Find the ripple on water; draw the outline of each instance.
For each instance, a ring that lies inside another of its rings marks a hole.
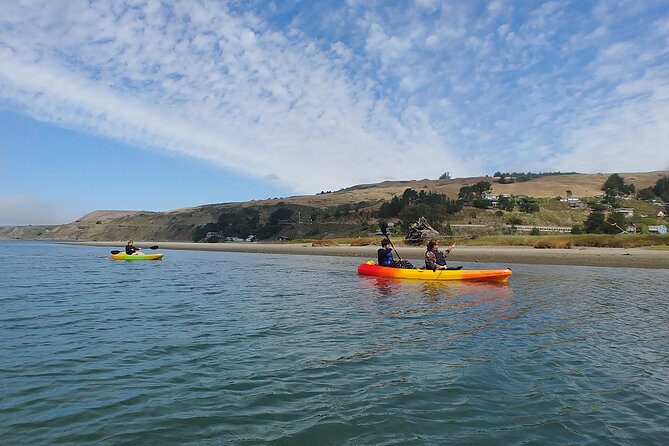
[[[18,261],[1,264],[0,307],[0,429],[7,444],[398,444],[661,444],[669,435],[666,421],[669,417],[669,313],[662,290],[669,278],[666,271],[517,265],[509,285],[427,283],[360,277],[354,271],[360,259],[170,251],[162,262],[111,262],[106,257],[109,249],[35,244],[6,244],[0,252]],[[473,264],[465,267],[483,268],[489,265]]]

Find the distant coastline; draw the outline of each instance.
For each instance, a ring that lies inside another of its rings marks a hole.
[[[503,267],[514,264],[535,264],[558,265],[617,267],[669,269],[669,251],[643,248],[590,248],[578,247],[570,249],[539,249],[523,246],[495,246],[491,247],[479,246],[457,246],[448,257],[449,262],[473,262],[496,263]],[[163,242],[135,242],[140,248],[156,245],[165,250],[189,250],[300,255],[319,255],[357,257],[364,259],[375,259],[378,246],[371,245],[363,246],[340,245],[326,246],[314,246],[310,243],[237,243],[231,242],[219,243]],[[401,256],[418,266],[422,261],[425,247],[397,247]],[[69,241],[60,243],[75,245],[100,246],[122,248],[125,242],[101,241]]]

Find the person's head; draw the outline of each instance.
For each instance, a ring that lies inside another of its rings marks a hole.
[[[391,244],[389,239],[388,238],[384,238],[381,242],[381,246],[385,248],[387,248]]]
[[[133,245],[133,241],[131,240],[130,240],[126,243],[129,245]]]
[[[430,240],[427,245],[427,250],[430,251],[435,250],[433,249],[438,248],[438,241],[434,240]]]

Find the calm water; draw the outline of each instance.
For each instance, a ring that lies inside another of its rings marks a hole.
[[[107,259],[108,248],[10,242],[0,243],[0,445],[68,444],[127,445],[202,444],[224,445],[577,444],[667,444],[669,437],[669,270],[653,270],[516,265],[509,285],[443,284],[392,281],[357,276],[357,258],[167,251],[163,262],[120,262]],[[508,266],[464,263],[471,268]]]

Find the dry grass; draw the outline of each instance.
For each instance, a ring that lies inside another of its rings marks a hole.
[[[327,240],[314,240],[311,242],[313,247],[318,247],[333,246],[337,244],[338,243],[334,240],[330,239],[325,239]]]
[[[625,234],[615,235],[593,234],[574,235],[570,234],[546,236],[497,236],[481,237],[475,240],[463,241],[463,244],[474,246],[532,246],[536,248],[552,248],[569,249],[576,246],[587,247],[600,247],[623,248],[646,247],[656,246],[659,247],[669,247],[669,235],[645,234]]]
[[[573,245],[573,240],[558,240],[540,239],[534,244],[534,248],[541,249],[571,249]]]
[[[623,234],[619,235],[587,234],[579,235],[564,234],[560,235],[532,236],[519,235],[485,236],[473,239],[461,238],[440,238],[443,246],[454,244],[464,246],[529,246],[539,249],[571,249],[575,247],[600,247],[619,248],[654,247],[654,249],[669,250],[669,235],[645,234]],[[380,246],[382,237],[362,237],[358,238],[336,238],[323,240],[313,239],[304,239],[294,240],[289,243],[310,243],[314,246],[332,246],[346,244],[353,246],[366,246],[371,245]],[[402,237],[390,237],[395,247],[405,247]]]

